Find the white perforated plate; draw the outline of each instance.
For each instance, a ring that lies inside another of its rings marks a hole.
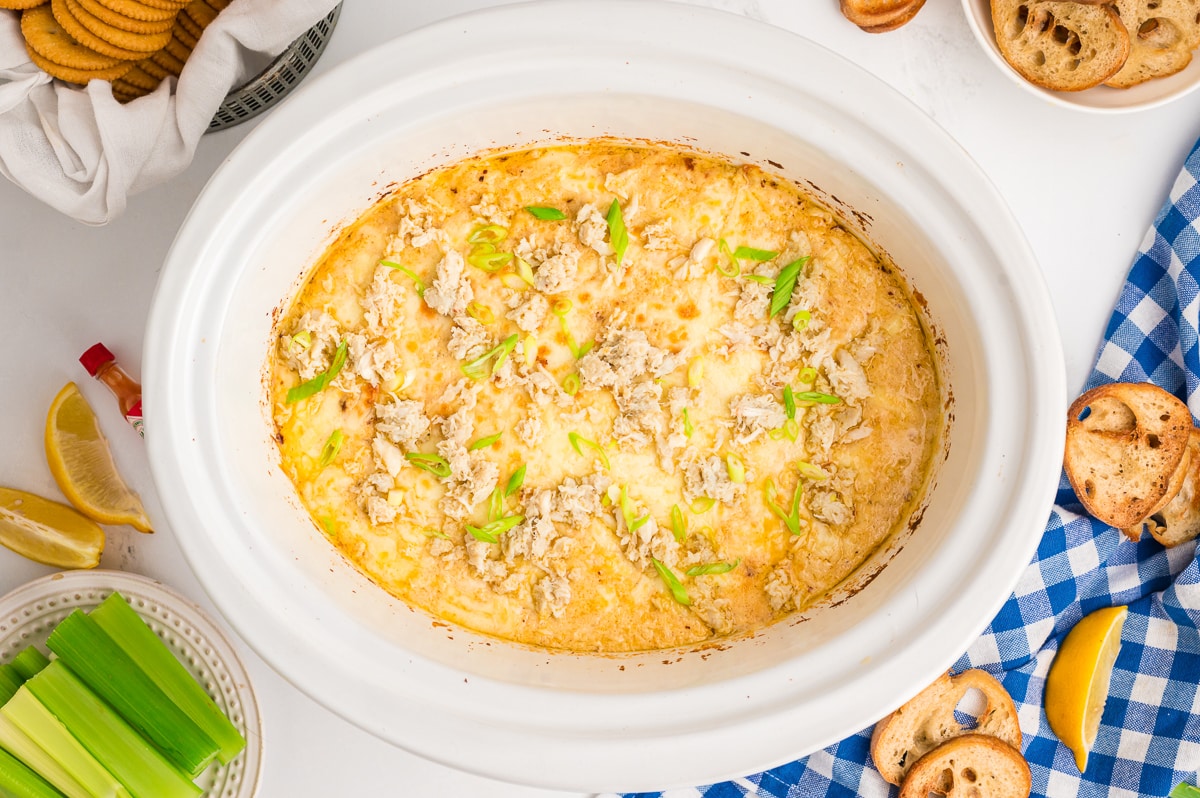
[[[108,570],[60,572],[29,583],[0,598],[0,662],[8,662],[25,647],[34,643],[47,653],[44,643],[54,627],[74,609],[89,610],[118,590],[206,690],[247,740],[247,748],[228,765],[213,764],[196,781],[205,790],[204,798],[249,798],[256,794],[261,770],[262,744],[260,713],[247,673],[227,638],[199,606],[154,580],[134,574]]]

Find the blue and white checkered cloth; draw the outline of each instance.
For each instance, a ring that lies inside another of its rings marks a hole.
[[[1195,541],[1167,550],[1147,535],[1135,545],[1114,529],[1086,516],[1064,475],[1042,542],[1012,595],[986,631],[951,669],[983,668],[1000,678],[1016,702],[1035,797],[1163,798],[1183,779],[1194,784],[1200,758],[1200,568],[1195,559]],[[1113,314],[1087,388],[1114,381],[1151,381],[1189,401],[1194,417],[1200,408],[1200,141],[1190,153],[1168,199],[1142,243]],[[1082,777],[1069,750],[1050,731],[1042,704],[1045,678],[1062,636],[1084,615],[1098,608],[1124,604],[1129,608],[1101,727]],[[638,794],[637,798],[839,798],[858,795],[884,798],[895,793],[870,763],[870,728],[807,758],[745,778],[704,787]]]

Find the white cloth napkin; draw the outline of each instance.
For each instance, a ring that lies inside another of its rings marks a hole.
[[[18,13],[0,11],[0,172],[34,196],[79,221],[101,226],[123,213],[130,195],[165,181],[184,170],[191,161],[198,142],[227,93],[248,81],[274,56],[332,10],[338,0],[234,0],[206,30],[178,79],[165,80],[153,93],[122,106],[112,96],[109,82],[92,80],[86,88],[53,81],[29,60],[21,35]]]

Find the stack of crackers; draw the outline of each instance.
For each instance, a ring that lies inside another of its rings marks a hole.
[[[232,0],[0,0],[0,8],[21,11],[21,29],[29,56],[37,66],[55,78],[69,83],[85,85],[92,80],[112,81],[113,96],[123,103],[149,93],[170,76],[178,77],[204,30]]]

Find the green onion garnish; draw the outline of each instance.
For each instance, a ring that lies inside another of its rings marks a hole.
[[[718,574],[723,574],[733,570],[740,564],[740,558],[732,563],[724,562],[717,562],[694,566],[686,571],[686,575],[690,577]]]
[[[800,499],[802,487],[798,481],[792,497],[790,509],[785,511],[776,501],[778,493],[772,479],[768,478],[764,488],[764,495],[767,506],[772,513],[782,520],[793,535],[801,535],[799,511],[800,507]]]
[[[804,461],[799,461],[796,465],[797,469],[801,476],[815,480],[826,480],[830,475],[823,469],[811,463]]]
[[[704,374],[704,360],[700,357],[695,357],[689,363],[687,371],[687,379],[688,387],[695,388],[699,386]]]
[[[686,538],[687,532],[686,522],[681,509],[678,504],[673,504],[670,515],[672,531],[676,540],[681,542]]]
[[[813,391],[798,392],[794,396],[795,400],[798,401],[828,404],[836,404],[842,401],[839,397],[830,394]]]
[[[733,253],[733,257],[740,260],[742,259],[758,261],[767,261],[776,257],[779,252],[743,246],[739,246]]]
[[[468,451],[474,451],[490,447],[502,437],[503,430],[494,434],[480,438],[475,441],[468,446]]]
[[[532,268],[530,264],[522,258],[516,256],[515,260],[516,268],[516,273],[522,281],[530,286],[534,285],[534,276]]]
[[[476,228],[469,234],[467,241],[471,244],[477,244],[484,243],[493,245],[502,241],[508,236],[508,229],[494,223]]]
[[[503,516],[505,496],[501,488],[497,486],[492,492],[489,502],[488,519],[489,523]]]
[[[526,474],[527,468],[527,464],[522,464],[511,476],[508,481],[504,492],[505,498],[513,495],[522,487]]]
[[[606,218],[608,224],[610,241],[615,251],[617,265],[621,265],[623,257],[628,246],[629,240],[628,233],[624,222],[621,208],[618,200],[614,199],[608,210]]]
[[[448,478],[452,472],[450,465],[442,456],[432,453],[410,452],[405,454],[405,458],[415,466],[436,476],[443,479]]]
[[[387,260],[381,260],[378,264],[399,271],[413,280],[416,292],[423,299],[426,287],[422,280],[411,270],[397,263]]]
[[[811,320],[811,312],[806,310],[798,310],[792,320],[793,329],[798,332],[807,328]]]
[[[490,543],[498,543],[500,536],[525,520],[523,515],[512,515],[492,521],[480,527],[467,525],[466,530],[474,537],[479,540]]]
[[[796,414],[796,406],[793,391],[790,385],[785,385],[783,389],[783,398],[786,414],[788,419],[794,419]]]
[[[468,378],[476,380],[483,379],[488,373],[487,362],[495,356],[496,360],[491,367],[490,373],[494,374],[500,369],[508,355],[515,347],[519,339],[519,335],[514,333],[499,344],[472,361],[461,366],[462,371]]]
[[[723,265],[722,261],[719,257],[716,264],[717,271],[725,277],[734,278],[738,277],[741,272],[740,264],[731,251],[726,241],[723,238],[718,241],[719,250],[728,260],[728,265]]]
[[[338,345],[329,369],[302,383],[290,389],[285,398],[285,403],[290,404],[310,397],[321,391],[331,382],[335,379],[345,364],[348,354],[347,342],[343,340]]]
[[[691,606],[691,601],[685,588],[673,572],[665,565],[656,558],[651,557],[651,560],[656,570],[669,589],[675,601],[682,605]]]
[[[635,518],[631,506],[626,488],[622,486],[620,491],[619,506],[627,529],[631,532],[635,531],[646,524],[651,519],[648,513],[640,518]]]
[[[693,500],[690,505],[691,511],[696,514],[702,514],[708,512],[715,505],[716,500],[710,497],[702,496]]]
[[[746,474],[744,461],[735,453],[730,452],[726,455],[725,460],[728,476],[731,481],[737,483],[745,482]]]
[[[489,273],[496,273],[513,259],[513,253],[497,252],[493,244],[487,243],[479,243],[474,245],[467,258],[469,264]]]
[[[762,284],[773,285],[776,279],[767,275],[751,274],[744,274],[745,279],[753,281]]]
[[[689,409],[685,407],[682,410],[683,426],[685,437],[690,439],[694,433],[694,428],[690,418],[690,414]]]
[[[571,300],[565,297],[561,297],[554,300],[551,306],[551,312],[560,318],[565,316],[571,312],[573,308],[573,304]]]
[[[786,265],[775,279],[775,285],[771,299],[769,317],[774,317],[784,310],[789,304],[800,272],[811,257],[804,256]]]
[[[572,372],[563,379],[562,388],[565,393],[570,396],[577,394],[581,387],[580,377],[577,373]]]
[[[318,519],[328,535],[334,535],[336,531],[335,522],[330,516],[320,516]]]
[[[324,468],[331,464],[339,452],[344,440],[344,435],[340,429],[337,429],[332,432],[322,448],[318,463],[319,468]]]
[[[291,339],[294,344],[302,350],[307,350],[311,345],[312,338],[310,331],[304,330],[293,335]]]
[[[817,372],[815,368],[811,367],[804,367],[799,373],[798,378],[801,383],[811,386],[815,381],[817,377]]]
[[[495,320],[495,316],[493,311],[490,306],[476,301],[473,301],[468,304],[466,309],[467,315],[475,319],[484,325],[491,325]]]
[[[596,452],[606,470],[611,468],[609,460],[604,448],[594,441],[588,439],[581,436],[574,432],[569,432],[568,437],[571,445],[577,453],[583,456],[583,452],[581,448],[581,444],[588,447]]]
[[[524,209],[539,220],[550,221],[560,221],[566,219],[567,215],[562,211],[556,208],[541,206],[528,206]]]
[[[794,442],[798,439],[800,429],[799,424],[795,419],[788,419],[783,428],[785,437]]]

